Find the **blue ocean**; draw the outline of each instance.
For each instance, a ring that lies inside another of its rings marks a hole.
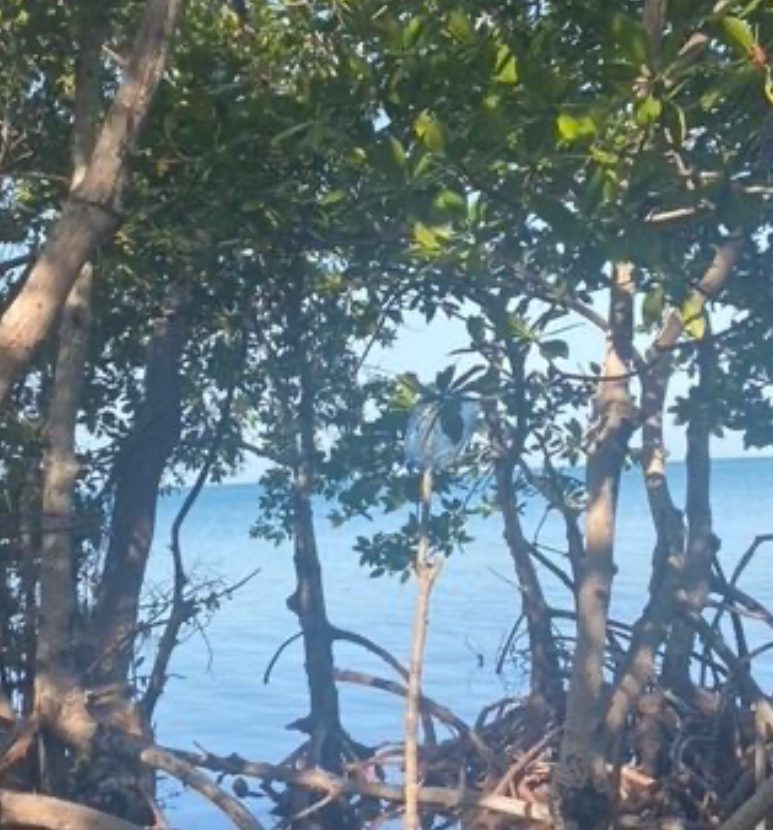
[[[277,647],[298,629],[294,618],[284,605],[295,584],[290,549],[250,538],[249,529],[258,511],[258,485],[241,484],[206,487],[183,528],[183,546],[187,567],[196,580],[232,585],[259,568],[256,575],[217,610],[202,632],[193,632],[174,654],[167,692],[157,710],[158,740],[179,748],[201,747],[224,755],[233,752],[255,760],[279,761],[295,748],[303,736],[284,727],[307,712],[307,703],[301,644],[297,642],[286,650],[266,685],[262,674]],[[497,674],[497,656],[520,611],[520,599],[502,534],[500,517],[496,514],[470,524],[473,541],[447,559],[433,594],[425,674],[425,693],[453,709],[459,716],[472,721],[485,704],[525,690],[523,671],[516,657]],[[392,577],[371,578],[352,549],[355,537],[377,531],[378,521],[359,520],[335,529],[326,521],[327,505],[316,504],[317,528],[330,620],[338,626],[367,634],[407,663],[414,585]],[[773,532],[773,459],[716,460],[712,484],[715,531],[722,540],[721,560],[728,573],[757,534]],[[615,579],[612,615],[627,622],[636,618],[645,600],[654,535],[639,470],[628,470],[622,480],[616,549],[619,571]],[[403,728],[401,700],[383,691],[341,687],[343,721],[352,736],[363,743],[377,744],[401,738]],[[166,806],[175,827],[191,830],[217,830],[230,825],[193,793],[166,789]],[[160,587],[169,572],[169,527],[184,495],[178,491],[162,498],[149,581]],[[537,502],[524,505],[522,521],[530,538],[539,529],[541,543],[560,557],[565,546],[561,523]],[[761,547],[739,584],[773,606],[773,544]],[[390,678],[389,669],[359,647],[337,645],[337,668],[364,671]],[[773,652],[759,656],[754,672],[767,692],[773,691]],[[667,473],[678,504],[684,504],[684,465],[674,462]],[[545,575],[550,602],[569,607],[565,590],[554,577]],[[772,635],[760,623],[748,623],[750,643],[760,644]],[[269,805],[257,798],[249,806],[265,819]]]

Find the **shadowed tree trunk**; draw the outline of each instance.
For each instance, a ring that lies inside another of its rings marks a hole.
[[[715,356],[711,343],[707,341],[698,346],[698,360],[700,377],[698,386],[693,390],[691,414],[687,431],[686,471],[687,475],[686,516],[688,529],[684,571],[678,596],[679,603],[691,613],[700,615],[708,598],[712,561],[719,545],[712,531],[712,517],[710,499],[710,472],[711,398],[714,390],[713,375]],[[696,633],[687,623],[677,618],[672,627],[666,650],[662,673],[663,684],[686,696],[691,688],[689,666]]]
[[[505,437],[503,427],[493,402],[485,402],[484,409],[494,455],[493,461],[496,485],[496,499],[503,518],[505,539],[513,564],[522,598],[523,611],[527,624],[531,670],[531,688],[533,693],[542,697],[554,710],[559,711],[563,708],[563,686],[558,655],[552,631],[550,614],[531,555],[531,548],[523,533],[518,515],[516,497],[513,481],[515,463]]]
[[[614,539],[619,479],[628,444],[635,422],[627,375],[632,358],[634,280],[632,265],[618,262],[613,269],[611,292],[610,329],[606,357],[594,404],[594,420],[591,426],[587,464],[586,546],[576,596],[577,618],[577,638],[567,701],[567,716],[559,763],[554,774],[553,787],[559,826],[579,830],[606,828],[611,820],[612,798],[607,779],[604,752],[599,743],[607,620],[614,566]]]
[[[295,591],[288,599],[288,607],[297,615],[303,634],[305,660],[310,696],[310,711],[306,730],[310,736],[310,761],[332,771],[341,770],[341,729],[337,689],[335,683],[331,628],[327,617],[321,568],[316,542],[312,502],[315,452],[313,394],[311,372],[303,344],[298,345],[301,392],[298,411],[297,455],[293,470],[293,524],[294,562],[297,583]]]
[[[77,588],[77,569],[74,546],[75,520],[75,491],[78,469],[75,451],[75,432],[88,340],[92,275],[90,265],[85,265],[65,305],[60,328],[58,353],[47,423],[47,446],[44,459],[43,512],[40,571],[40,608],[38,626],[35,684],[36,698],[45,693],[45,685],[51,681],[51,674],[73,671],[73,652],[76,646]],[[61,791],[59,779],[61,752],[56,742],[46,741],[46,755],[50,786],[53,791]]]
[[[98,245],[109,237],[120,222],[119,196],[128,156],[138,137],[153,96],[166,64],[170,44],[184,0],[147,0],[145,11],[124,75],[82,178],[69,196],[42,252],[24,284],[0,320],[0,407],[6,404],[15,381],[23,374],[39,346],[47,336],[79,273]]]
[[[90,263],[85,263],[65,303],[59,328],[58,348],[46,425],[46,448],[44,457],[42,506],[43,518],[40,557],[40,593],[35,683],[36,709],[54,675],[73,671],[76,645],[77,587],[77,567],[74,548],[76,513],[75,496],[78,467],[75,452],[75,433],[88,346],[93,270]],[[95,139],[95,126],[101,107],[101,51],[108,25],[102,11],[95,15],[83,15],[79,23],[79,49],[76,64],[72,154],[73,166],[71,189],[77,187],[85,174]],[[64,748],[52,735],[44,735],[45,763],[41,772],[47,788],[54,792],[62,792],[64,784]]]
[[[185,334],[184,301],[181,290],[175,288],[162,315],[156,322],[149,346],[145,377],[145,394],[132,431],[118,455],[114,472],[115,494],[109,545],[94,610],[91,639],[96,667],[93,678],[99,682],[125,682],[129,676],[138,621],[140,595],[153,536],[159,487],[162,475],[180,432],[181,383],[180,366]]]

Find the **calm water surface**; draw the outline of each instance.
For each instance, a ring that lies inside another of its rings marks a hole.
[[[257,487],[235,484],[205,489],[184,529],[184,554],[197,577],[213,576],[232,583],[259,567],[261,572],[220,609],[203,637],[196,635],[178,648],[171,668],[174,675],[157,712],[159,741],[190,749],[195,742],[217,753],[237,753],[258,760],[276,761],[294,749],[301,737],[283,726],[308,712],[300,642],[289,647],[266,686],[261,677],[276,647],[298,629],[284,602],[294,587],[289,549],[250,539],[248,530],[257,512]],[[504,677],[495,673],[496,655],[519,612],[520,604],[503,541],[498,516],[472,523],[473,543],[447,561],[433,595],[424,691],[463,716],[472,720],[486,703],[523,689],[518,665],[510,665]],[[378,524],[361,521],[334,530],[324,520],[324,505],[319,505],[317,526],[330,618],[335,624],[368,634],[407,663],[414,586],[391,578],[371,579],[359,565],[351,546],[356,535],[375,531]],[[715,530],[722,539],[722,561],[729,570],[756,534],[773,531],[773,459],[719,460],[714,467]],[[617,534],[618,574],[615,581],[612,614],[624,620],[634,620],[644,603],[654,535],[639,474],[633,470],[624,476]],[[344,687],[341,692],[344,724],[355,738],[368,744],[398,738],[402,732],[402,711],[399,699],[379,691]],[[217,830],[231,826],[193,794],[169,794],[173,824],[186,830]],[[168,572],[168,529],[182,497],[176,493],[162,500],[150,577],[160,583]],[[741,583],[773,606],[773,545],[761,548]],[[389,676],[389,670],[364,651],[344,644],[336,647],[337,666]],[[561,524],[548,519],[540,534],[541,542],[564,548]],[[757,675],[768,692],[773,691],[773,657],[766,653],[757,663]],[[673,464],[668,475],[678,503],[683,503],[684,465]],[[542,519],[542,507],[534,505],[524,510],[524,527],[533,534]],[[545,578],[551,599],[565,603],[565,595],[556,580]],[[750,628],[753,640],[763,641],[765,630]],[[261,801],[251,802],[258,815],[265,815]]]

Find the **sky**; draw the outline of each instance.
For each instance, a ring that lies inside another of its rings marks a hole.
[[[389,348],[373,348],[365,365],[364,370],[392,375],[410,371],[416,373],[421,381],[431,382],[438,371],[455,363],[460,371],[474,364],[474,357],[453,355],[452,351],[468,346],[468,336],[463,322],[457,319],[447,319],[439,314],[428,325],[421,314],[409,313],[399,331],[396,342]],[[568,371],[588,371],[589,362],[601,363],[604,355],[604,338],[597,329],[580,318],[574,317],[569,324],[566,319],[556,323],[556,329],[561,329],[560,337],[568,342],[570,358],[559,365]],[[713,458],[730,458],[745,455],[768,455],[772,453],[745,450],[741,433],[726,431],[723,438],[713,438]],[[665,431],[666,446],[671,460],[683,460],[685,452],[685,430],[683,426],[675,426],[667,417]],[[254,482],[263,468],[260,462],[252,461],[232,480],[240,482]],[[688,382],[684,375],[675,375],[669,390],[669,404],[687,392]],[[719,331],[731,322],[729,316],[720,309],[713,316],[713,324]],[[636,343],[642,353],[645,349],[652,335],[640,335]],[[604,297],[595,297],[595,308],[604,314]]]

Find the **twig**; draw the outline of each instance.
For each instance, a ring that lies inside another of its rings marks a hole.
[[[276,664],[286,649],[292,644],[303,637],[303,632],[299,631],[284,640],[278,647],[269,661],[264,672],[263,679],[263,684],[269,684],[271,675]]]
[[[740,578],[743,572],[749,564],[759,546],[765,543],[773,542],[773,534],[761,534],[756,537],[750,546],[740,559],[733,572],[729,581],[730,586],[735,586]]]
[[[174,572],[172,603],[169,619],[161,637],[157,653],[141,706],[149,719],[163,691],[168,675],[168,667],[182,627],[196,612],[195,600],[185,598],[184,591],[187,580],[182,560],[181,539],[182,526],[197,500],[209,477],[210,472],[217,457],[230,416],[234,397],[241,374],[239,370],[232,380],[223,402],[219,418],[209,445],[206,458],[193,485],[187,494],[173,522],[171,532],[171,548]],[[243,333],[237,366],[243,366],[247,342],[247,335]]]

